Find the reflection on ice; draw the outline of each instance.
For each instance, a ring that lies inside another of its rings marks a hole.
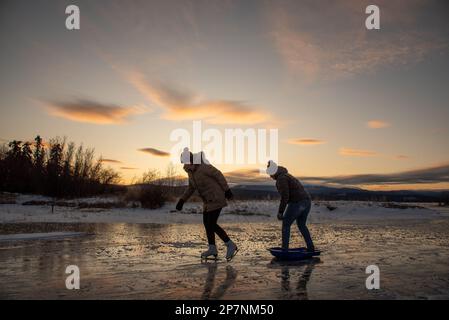
[[[201,298],[205,300],[214,299],[221,299],[224,295],[229,287],[233,285],[237,277],[237,270],[230,265],[227,265],[225,269],[226,273],[225,279],[220,283],[215,283],[218,266],[218,261],[208,262],[202,263],[207,266],[207,270],[208,270],[203,292]]]
[[[293,299],[298,300],[308,300],[307,285],[311,277],[312,272],[316,264],[320,263],[320,258],[313,258],[308,260],[296,261],[280,261],[275,258],[274,257],[268,266],[270,268],[281,268],[281,295],[278,299],[289,300]],[[295,271],[301,272],[295,277],[290,275]]]
[[[227,248],[220,242],[216,242],[220,259],[217,263],[201,264],[200,254],[208,244],[201,224],[128,224],[46,223],[0,224],[0,234],[47,233],[55,232],[93,234],[86,236],[10,241],[0,241],[0,298],[77,299],[117,298],[126,299],[356,299],[449,298],[449,219],[441,218],[437,220],[385,220],[374,222],[351,222],[311,223],[309,227],[316,240],[316,246],[323,252],[320,258],[303,262],[275,262],[266,248],[280,245],[280,224],[276,222],[226,224],[227,230],[240,248],[239,254],[229,264],[223,259]],[[371,264],[377,264],[381,271],[381,290],[369,291],[365,288],[365,267]],[[78,265],[80,272],[81,290],[67,290],[65,286],[65,270],[68,265]],[[292,233],[291,246],[303,246],[301,236]]]

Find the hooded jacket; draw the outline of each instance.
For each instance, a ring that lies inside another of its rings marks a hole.
[[[281,199],[278,212],[282,212],[283,213],[286,207],[289,202],[298,202],[304,200],[310,200],[310,196],[298,179],[292,176],[285,167],[279,166],[277,172],[271,177],[276,180],[276,187],[279,193],[280,193]]]
[[[219,209],[227,206],[225,195],[225,191],[229,189],[228,185],[225,178],[221,172],[213,166],[209,164],[199,164],[186,168],[186,165],[184,168],[188,175],[188,180],[189,182],[188,187],[181,198],[185,203],[188,199],[196,190],[203,201],[203,208],[204,212],[207,212]]]

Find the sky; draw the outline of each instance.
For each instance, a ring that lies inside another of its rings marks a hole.
[[[279,129],[279,163],[295,175],[316,183],[354,186],[378,190],[417,189],[449,189],[449,89],[449,26],[447,1],[390,0],[294,1],[233,0],[133,1],[96,0],[84,1],[0,0],[0,143],[15,139],[29,141],[39,134],[45,139],[59,136],[95,149],[105,160],[105,164],[119,171],[127,184],[150,168],[164,171],[169,163],[169,153],[174,143],[169,138],[172,131],[181,128],[192,130],[192,121],[201,120],[204,128],[223,130],[230,128]],[[238,182],[269,179],[259,174],[254,165],[215,164]],[[375,3],[380,9],[380,30],[367,30],[365,7]],[[65,8],[72,3],[80,8],[80,30],[67,30]],[[182,166],[176,163],[176,169],[182,174]]]

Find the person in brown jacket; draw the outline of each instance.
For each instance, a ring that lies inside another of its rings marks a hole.
[[[311,200],[310,196],[299,180],[291,175],[285,167],[279,166],[274,161],[270,160],[268,163],[266,172],[269,174],[272,179],[276,180],[276,187],[281,197],[277,218],[282,221],[282,249],[287,250],[289,246],[291,224],[295,221],[306,243],[308,251],[315,251],[314,245],[310,235],[310,233],[306,225],[307,218],[311,208]]]
[[[188,175],[188,187],[177,203],[176,208],[178,211],[182,210],[184,204],[196,190],[203,201],[203,223],[205,228],[209,246],[208,250],[201,254],[202,259],[212,256],[216,258],[218,253],[215,242],[215,233],[225,242],[227,249],[226,258],[229,262],[238,251],[237,247],[227,234],[217,223],[220,214],[223,207],[227,206],[227,200],[232,199],[233,195],[223,174],[206,160],[203,151],[194,155],[186,147],[181,155],[181,161],[184,165],[184,169]]]

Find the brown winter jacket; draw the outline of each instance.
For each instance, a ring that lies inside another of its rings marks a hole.
[[[310,196],[298,179],[289,174],[285,167],[279,166],[276,174],[271,177],[276,180],[276,185],[277,189],[281,196],[281,199],[278,212],[282,212],[283,213],[286,207],[289,202],[298,202],[304,200],[310,200]]]
[[[203,202],[203,211],[207,212],[219,209],[227,206],[225,195],[225,191],[229,189],[228,185],[225,178],[221,172],[213,166],[208,164],[200,164],[192,166],[183,166],[188,175],[189,184],[187,189],[184,193],[181,198],[183,201],[187,201],[190,196],[197,190]],[[192,168],[190,170],[185,168]]]

